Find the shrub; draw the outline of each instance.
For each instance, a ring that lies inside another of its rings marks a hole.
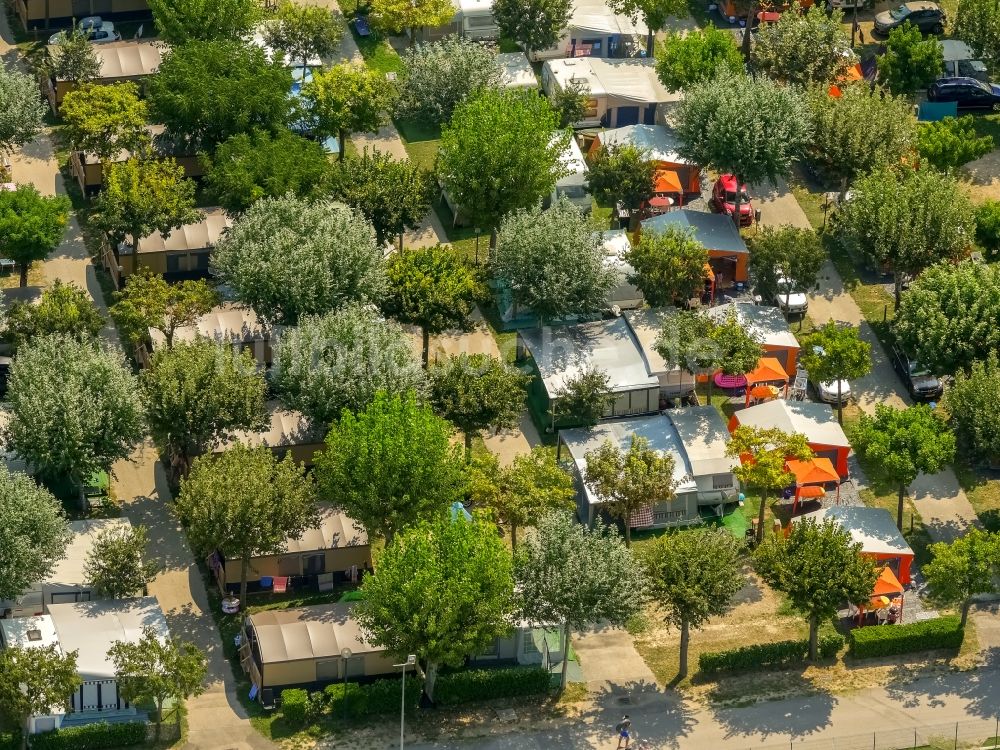
[[[146,743],[146,722],[135,722],[110,724],[102,722],[48,732],[32,736],[30,746],[34,750],[100,750],[141,745]],[[0,743],[0,748],[6,747]]]
[[[13,733],[0,733],[0,750],[20,750],[20,735]]]
[[[352,683],[335,683],[326,686],[323,692],[327,704],[334,716],[346,715],[357,718],[395,712],[400,708],[400,682],[394,679],[385,679],[366,684]],[[419,704],[422,688],[420,680],[415,677],[406,677],[405,696],[408,711],[415,710]]]
[[[850,638],[851,642],[851,655],[857,658],[868,658],[939,649],[959,649],[965,636],[959,615],[952,615],[934,619],[899,625],[865,627],[852,630]]]
[[[785,666],[805,661],[808,657],[809,647],[808,640],[790,640],[772,643],[751,645],[726,651],[703,653],[699,655],[699,667],[701,672],[709,674],[724,671],[734,671]],[[831,658],[836,655],[845,641],[839,634],[828,634],[819,636],[818,653],[820,658]]]
[[[444,706],[490,699],[541,694],[546,693],[550,685],[550,675],[548,671],[539,667],[466,670],[438,676],[434,691],[435,702]]]
[[[1000,201],[985,201],[976,208],[976,242],[990,255],[995,255],[1000,249]]]
[[[305,724],[309,700],[309,695],[307,691],[302,689],[286,689],[281,692],[281,703],[283,715],[289,723],[296,725],[301,725]]]

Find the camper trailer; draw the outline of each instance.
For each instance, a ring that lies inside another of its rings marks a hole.
[[[553,59],[582,57],[617,58],[639,57],[645,55],[647,27],[641,20],[634,22],[626,15],[615,14],[604,0],[575,0],[571,17],[556,44],[549,48],[531,52],[530,59],[535,62]]]

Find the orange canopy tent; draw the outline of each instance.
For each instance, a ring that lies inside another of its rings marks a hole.
[[[793,502],[793,514],[797,509],[798,502],[802,499],[821,497],[826,493],[822,486],[831,483],[836,483],[839,501],[840,476],[830,459],[823,457],[816,457],[806,460],[788,459],[784,466],[795,478],[796,490]]]
[[[843,86],[859,81],[863,80],[863,73],[860,63],[856,63],[848,68],[844,73],[839,76],[836,83],[832,84],[828,90],[828,94],[834,98],[840,98],[843,94]]]
[[[676,171],[665,169],[657,170],[654,176],[654,193],[673,193],[683,195],[684,191],[680,177]]]
[[[789,376],[778,359],[771,357],[761,357],[757,366],[751,373],[746,375],[747,384],[746,405],[749,405],[753,390],[752,386],[774,384],[779,383],[787,389]]]
[[[874,586],[869,604],[859,607],[859,623],[863,617],[866,610],[876,610],[881,609],[891,604],[897,605],[899,609],[899,616],[898,621],[902,622],[903,616],[904,594],[904,587],[890,568],[887,566],[882,568]]]

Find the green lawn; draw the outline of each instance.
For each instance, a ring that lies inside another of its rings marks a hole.
[[[957,477],[970,502],[984,526],[992,531],[1000,531],[1000,480],[989,473],[969,466],[961,462],[956,462],[954,469]]]
[[[362,37],[357,34],[352,24],[348,24],[350,31],[367,66],[372,69],[384,73],[402,73],[404,69],[403,63],[400,57],[387,41],[374,33],[366,37]]]
[[[433,171],[435,169],[441,134],[439,126],[426,124],[411,120],[396,120],[396,126],[405,147],[410,160],[425,169]]]
[[[1000,148],[1000,113],[994,113],[992,114],[978,115],[974,116],[974,126],[977,136],[981,137],[989,135],[993,138],[995,148]]]

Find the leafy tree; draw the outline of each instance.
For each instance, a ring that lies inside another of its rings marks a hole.
[[[196,458],[187,477],[182,481],[176,503],[177,513],[187,526],[188,534],[196,548],[203,552],[220,551],[227,559],[241,560],[240,601],[246,607],[247,577],[251,557],[279,554],[284,548],[287,539],[296,539],[319,522],[315,483],[310,475],[288,455],[280,461],[270,449],[235,443],[223,453]]]
[[[52,286],[44,290],[38,302],[14,302],[7,314],[7,338],[19,349],[37,338],[52,334],[63,334],[79,340],[92,339],[98,335],[105,322],[104,318],[93,302],[89,294],[71,283],[65,284],[57,279]]]
[[[860,542],[852,542],[850,532],[828,519],[821,525],[807,518],[792,524],[787,538],[779,534],[769,536],[754,552],[753,559],[756,570],[770,586],[785,594],[796,608],[806,614],[809,622],[809,657],[816,660],[819,624],[833,617],[844,602],[859,604],[869,599],[878,575],[875,562],[863,556]]]
[[[43,260],[62,241],[69,218],[70,201],[64,196],[43,197],[33,185],[24,184],[11,191],[0,191],[0,235],[3,239],[3,255],[18,264],[20,275],[20,287],[27,287],[29,268],[33,262]]]
[[[410,339],[397,323],[384,320],[371,308],[353,305],[322,316],[308,316],[301,319],[298,326],[283,333],[275,346],[273,367],[270,374],[272,387],[289,407],[300,411],[319,425],[329,424],[337,420],[343,410],[359,411],[367,407],[380,391],[396,393],[413,389],[423,392],[426,378],[413,354]]]
[[[829,14],[819,5],[813,5],[804,11],[795,6],[782,13],[776,23],[761,25],[757,33],[751,59],[755,70],[787,84],[806,86],[833,82],[845,72],[854,62],[849,35],[843,23],[843,11],[835,10]]]
[[[670,315],[664,316],[661,330],[654,345],[657,352],[668,365],[681,368],[693,374],[713,374],[719,366],[721,353],[710,336],[714,323],[705,313],[686,310],[672,310]],[[711,389],[711,377],[708,385]]]
[[[553,136],[559,118],[546,100],[535,93],[512,89],[500,90],[485,90],[457,107],[450,123],[444,127],[438,159],[439,176],[451,198],[477,225],[491,228],[491,249],[496,246],[497,227],[507,214],[536,206],[541,199],[550,194],[563,170],[560,160],[570,137],[568,131]]]
[[[916,122],[912,114],[912,106],[907,98],[890,94],[878,88],[873,92],[866,82],[839,86],[842,94],[838,97],[830,96],[826,87],[817,86],[808,90],[806,98],[812,123],[812,136],[805,147],[805,155],[814,167],[846,189],[845,185],[883,165],[898,165],[911,150],[916,137]]]
[[[336,503],[365,527],[370,536],[383,536],[388,544],[405,529],[444,513],[451,503],[462,499],[465,488],[464,465],[460,449],[450,443],[451,426],[427,405],[419,403],[413,393],[389,395],[380,391],[370,403],[356,415],[346,409],[326,437],[326,449],[316,457],[316,474],[322,496]]]
[[[102,596],[113,599],[124,599],[143,593],[159,571],[159,564],[147,558],[148,530],[144,525],[109,527],[99,532],[86,556],[83,570],[86,581]]]
[[[403,56],[405,79],[401,87],[397,111],[398,115],[430,125],[448,123],[457,106],[482,91],[499,87],[502,82],[503,74],[493,52],[477,42],[457,36],[449,36],[439,41],[419,44],[406,51]]]
[[[254,356],[249,352],[240,352],[207,340],[191,341],[155,351],[150,367],[142,372],[141,381],[147,418],[154,441],[170,459],[171,474],[174,478],[186,476],[193,458],[233,437],[236,431],[262,430],[266,423],[266,382],[256,370]]]
[[[303,5],[286,0],[279,5],[276,19],[266,25],[264,31],[264,37],[267,44],[273,48],[285,54],[291,62],[302,60],[301,64],[304,68],[312,57],[323,59],[334,57],[344,33],[344,27],[328,7]]]
[[[670,17],[686,18],[688,11],[687,4],[678,0],[612,0],[607,4],[615,13],[629,16],[635,21],[638,17],[642,18],[647,28],[647,35],[646,56],[652,58],[654,54],[654,34],[665,26]]]
[[[600,203],[607,206],[613,206],[620,202],[628,209],[637,209],[652,197],[655,187],[656,163],[648,159],[648,154],[631,144],[601,147],[591,162],[585,179],[588,191]]]
[[[347,137],[350,133],[376,131],[388,121],[388,117],[397,96],[395,84],[381,72],[360,64],[347,63],[334,66],[324,71],[315,71],[311,82],[304,85],[303,94],[310,103],[308,108],[316,123],[315,132],[338,137],[341,145],[339,157],[342,161],[345,157]]]
[[[947,606],[959,606],[961,613],[961,627],[966,627],[970,607],[976,594],[997,594],[998,557],[1000,559],[1000,540],[996,533],[989,533],[973,527],[966,530],[963,535],[948,543],[938,542],[930,546],[931,560],[921,568],[933,598]]]
[[[756,538],[759,543],[764,537],[764,524],[768,492],[781,490],[794,482],[794,476],[784,467],[787,459],[809,460],[814,456],[804,435],[797,433],[788,434],[777,428],[765,429],[743,425],[736,428],[726,449],[727,456],[741,459],[746,455],[750,459],[733,468],[733,472],[744,486],[756,487],[760,493],[760,504],[758,513]]]
[[[395,160],[388,154],[373,150],[370,154],[366,148],[360,158],[349,158],[340,162],[332,172],[329,189],[330,196],[356,209],[372,223],[378,244],[383,246],[397,236],[401,255],[403,248],[403,233],[408,229],[418,229],[431,209],[431,204],[437,189],[432,174],[407,160]]]
[[[39,94],[38,81],[31,75],[21,71],[10,65],[2,65],[0,69],[0,100],[5,104],[0,110],[0,155],[12,153],[16,149],[29,143],[42,131],[45,106]]]
[[[826,259],[826,253],[816,231],[785,225],[779,228],[763,227],[751,240],[750,260],[757,293],[767,300],[772,300],[779,291],[779,278],[791,280],[795,285],[784,285],[786,309],[791,293],[796,290],[806,291],[816,285],[820,271]]]
[[[841,391],[841,381],[859,378],[868,374],[872,370],[871,346],[868,342],[861,339],[857,328],[839,325],[831,320],[806,337],[801,354],[801,360],[806,370],[816,382],[826,382],[837,381],[837,405],[838,421],[843,424],[843,401]]]
[[[203,154],[202,159],[206,170],[204,182],[214,200],[232,214],[239,214],[263,197],[277,198],[290,194],[302,198],[316,195],[330,172],[328,156],[321,144],[285,130],[274,135],[260,130],[250,133],[240,133],[232,136],[218,148],[213,157]]]
[[[977,55],[991,60],[995,59],[1000,47],[1000,8],[990,0],[959,0],[954,26],[951,31],[953,36],[966,42]]]
[[[518,43],[530,57],[532,52],[547,49],[557,44],[572,15],[572,0],[497,0],[493,5],[492,14],[502,36]]]
[[[641,610],[645,580],[641,569],[613,527],[606,527],[598,521],[593,528],[577,523],[570,513],[553,511],[544,515],[537,523],[537,533],[529,536],[519,547],[515,562],[515,575],[525,617],[531,621],[558,624],[562,627],[562,653],[568,655],[570,632],[599,623],[621,628]],[[568,658],[564,658],[560,687],[566,689]]]
[[[172,49],[165,55],[157,73],[148,84],[153,117],[164,123],[172,135],[197,148],[210,151],[233,135],[258,129],[277,133],[286,126],[290,117],[292,101],[289,96],[293,76],[281,60],[269,61],[262,48],[239,41],[193,41]]]
[[[995,352],[990,352],[985,361],[972,362],[969,374],[960,371],[956,374],[955,381],[945,394],[945,402],[962,456],[973,461],[993,463],[1000,454],[1000,423],[993,417],[1000,412],[1000,366]]]
[[[262,17],[262,7],[258,0],[222,0],[215,2],[208,0],[151,0],[150,6],[160,38],[172,45],[178,46],[197,41],[236,41],[244,39]]]
[[[880,82],[893,94],[910,96],[916,91],[924,88],[940,76],[943,65],[943,58],[940,44],[935,37],[925,39],[919,29],[908,22],[891,30],[885,46],[886,51],[879,59],[878,69]]]
[[[124,289],[115,293],[115,302],[109,311],[119,329],[134,343],[144,341],[149,335],[150,328],[163,334],[166,348],[172,347],[177,328],[194,325],[202,316],[210,312],[221,301],[218,294],[205,280],[187,280],[174,284],[169,283],[145,266],[128,278]]]
[[[979,204],[975,209],[976,241],[989,255],[995,257],[1000,247],[1000,201],[986,200]]]
[[[353,210],[333,202],[313,202],[287,195],[279,198],[264,198],[254,204],[239,218],[218,243],[212,254],[212,265],[221,281],[231,286],[240,300],[254,308],[258,315],[273,324],[293,325],[304,315],[325,313],[353,302],[366,303],[379,301],[385,286],[381,247],[377,246],[372,226]]]
[[[45,71],[51,78],[84,85],[101,77],[101,63],[96,54],[94,46],[89,40],[87,35],[83,30],[78,28],[74,20],[73,27],[67,32],[62,33],[60,44],[48,46]]]
[[[649,583],[650,595],[659,607],[666,622],[680,631],[680,659],[678,677],[683,679],[688,673],[688,652],[690,640],[690,630],[702,628],[711,617],[724,614],[730,607],[734,597],[747,582],[743,574],[742,543],[725,529],[698,528],[681,533],[662,535],[654,540],[641,554]]]
[[[566,380],[553,396],[552,418],[554,422],[562,420],[571,420],[575,423],[589,428],[595,426],[616,398],[609,387],[610,379],[606,372],[591,367]]]
[[[447,24],[455,17],[456,9],[450,0],[371,0],[369,5],[372,19],[377,30],[384,33],[397,33],[406,31],[412,40],[416,40],[424,28],[437,28]]]
[[[55,562],[62,559],[71,537],[61,505],[48,490],[39,486],[24,472],[10,472],[5,465],[0,467],[0,516],[5,520],[0,526],[0,599],[13,601],[32,586],[43,580],[52,572]]]
[[[512,549],[517,550],[518,528],[536,525],[544,514],[551,511],[571,511],[575,506],[576,492],[572,476],[556,462],[552,450],[543,446],[534,446],[530,453],[517,455],[509,466],[501,466],[494,453],[484,452],[474,455],[469,470],[469,491],[472,504],[489,510],[500,524],[510,529]]]
[[[9,397],[11,417],[7,432],[9,444],[45,481],[56,486],[76,488],[96,472],[109,470],[114,461],[128,457],[134,445],[142,439],[144,430],[142,405],[136,380],[120,352],[93,341],[78,341],[62,333],[36,339],[21,350],[11,368]]]
[[[943,470],[955,459],[956,443],[955,436],[926,403],[899,410],[884,404],[877,404],[874,416],[862,413],[852,435],[852,444],[859,457],[871,462],[889,483],[895,484],[898,489],[897,526],[902,532],[905,491],[907,486],[914,481],[919,473],[934,474]]]
[[[513,366],[491,355],[463,353],[457,356],[450,356],[430,369],[430,400],[439,413],[464,433],[466,461],[471,461],[473,438],[486,429],[511,429],[517,427],[524,408],[527,385],[530,379]]]
[[[634,273],[629,275],[628,281],[640,288],[647,303],[654,307],[668,306],[699,296],[704,288],[705,268],[709,258],[708,252],[702,244],[693,237],[693,233],[680,228],[670,227],[663,231],[643,232],[639,240],[625,255],[624,260],[632,266]]]
[[[812,134],[805,100],[798,91],[762,77],[753,79],[740,75],[725,74],[689,87],[679,106],[677,134],[682,145],[681,154],[693,162],[718,171],[735,175],[739,184],[757,184],[766,180],[775,181],[788,175],[793,160],[802,152]],[[734,216],[739,216],[739,192]]]
[[[585,481],[601,499],[602,508],[624,525],[626,547],[631,545],[631,519],[637,512],[654,505],[672,500],[675,496],[677,482],[674,477],[675,465],[673,455],[654,450],[647,439],[633,435],[628,450],[624,451],[609,441],[605,441],[600,447],[586,454]]]
[[[659,79],[670,92],[684,91],[693,84],[712,79],[720,70],[736,75],[744,71],[744,59],[731,33],[727,30],[718,29],[710,22],[703,28],[685,32],[668,32],[656,49],[656,68]]]
[[[195,208],[195,182],[184,177],[184,171],[173,158],[160,160],[142,160],[132,157],[125,161],[105,165],[103,172],[104,189],[99,196],[93,220],[95,225],[107,234],[115,249],[127,236],[131,239],[132,273],[137,272],[141,240],[157,230],[165,235],[182,226],[199,220],[201,214]]]
[[[162,639],[153,628],[145,626],[141,640],[134,642],[120,641],[113,644],[108,654],[115,666],[116,681],[123,697],[130,702],[150,702],[156,706],[155,719],[155,737],[159,739],[164,702],[171,698],[182,701],[205,692],[208,667],[206,654],[192,643],[182,642],[172,638]],[[177,724],[181,722],[181,711],[176,711]]]
[[[842,205],[838,213],[837,230],[842,241],[875,265],[890,264],[894,274],[896,308],[900,306],[902,287],[906,275],[915,276],[938,261],[958,259],[972,241],[974,230],[974,212],[965,191],[955,179],[930,170],[894,170],[882,168],[858,180],[852,187],[852,198]]]
[[[730,310],[722,319],[713,321],[709,331],[709,338],[717,348],[716,354],[719,367],[725,375],[745,375],[755,369],[764,353],[760,340],[756,334],[748,330],[739,319],[734,310]]]
[[[608,294],[619,280],[617,272],[605,266],[602,239],[587,224],[580,210],[563,197],[546,210],[536,207],[516,211],[503,220],[496,248],[490,259],[491,275],[510,290],[515,306],[529,309],[538,318],[539,324],[571,315],[596,311],[606,307]]]
[[[82,680],[77,671],[77,650],[62,653],[57,645],[34,646],[28,647],[11,647],[0,650],[0,710],[19,728],[25,727],[29,718],[34,715],[47,715],[54,706],[62,706],[81,686]],[[23,750],[27,748],[28,734],[22,734],[20,746]]]
[[[979,158],[991,152],[995,146],[992,136],[977,137],[972,116],[967,115],[959,118],[946,117],[939,121],[920,123],[917,133],[917,150],[920,156],[936,169],[947,172],[952,172],[966,163]]]
[[[452,520],[442,510],[431,520],[425,521],[394,538],[380,555],[375,573],[364,578],[361,588],[363,596],[352,611],[369,641],[383,647],[401,660],[413,653],[421,661],[425,675],[425,693],[433,700],[435,678],[440,665],[461,666],[470,654],[480,653],[497,638],[509,633],[515,611],[513,568],[511,556],[492,524],[476,518],[469,522],[462,514]]]
[[[582,82],[571,82],[564,87],[554,88],[548,96],[551,107],[559,116],[559,125],[560,129],[568,128],[585,117],[590,93]]]
[[[139,89],[135,83],[127,82],[111,85],[86,85],[68,92],[59,109],[65,125],[65,137],[75,150],[96,154],[103,161],[108,161],[123,150],[134,152],[146,151],[151,147],[151,141],[146,125],[149,116],[147,103],[139,97]]]

